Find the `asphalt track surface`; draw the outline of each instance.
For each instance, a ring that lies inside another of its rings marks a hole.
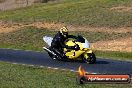
[[[33,65],[41,66],[50,67],[63,69],[74,70],[76,71],[81,64],[82,66],[85,70],[86,71],[90,73],[100,73],[107,74],[105,73],[112,74],[130,74],[132,78],[132,62],[122,61],[113,60],[109,59],[105,59],[97,58],[97,60],[96,64],[91,64],[76,62],[68,62],[53,60],[50,58],[46,52],[42,52],[28,51],[19,50],[5,49],[0,49],[0,61],[2,61],[16,63],[24,64]]]

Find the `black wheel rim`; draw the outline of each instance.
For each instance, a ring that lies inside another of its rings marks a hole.
[[[83,60],[84,62],[92,64],[95,63],[96,59],[96,58],[93,53],[92,54],[88,54],[89,58],[84,58]]]

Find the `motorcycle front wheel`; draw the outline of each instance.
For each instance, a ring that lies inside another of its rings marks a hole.
[[[93,64],[95,64],[96,60],[96,57],[94,53],[88,53],[88,58],[83,57],[83,61],[86,63]]]

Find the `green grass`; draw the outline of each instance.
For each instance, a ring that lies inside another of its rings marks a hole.
[[[44,50],[41,48],[46,45],[43,40],[42,37],[47,35],[50,36],[54,37],[52,36],[58,31],[51,31],[47,29],[39,29],[32,27],[26,27],[20,30],[18,30],[14,32],[0,34],[0,48],[13,48],[17,49],[30,50],[40,51]],[[95,42],[103,40],[111,40],[120,38],[124,37],[122,38],[127,37],[125,38],[132,36],[132,33],[109,33],[105,32],[107,33],[95,32],[79,32],[75,31],[77,32],[71,32],[70,34],[76,35],[78,34],[82,35],[88,39],[90,43],[93,42]],[[117,59],[115,58],[119,58],[123,60],[127,58],[129,60],[131,60],[132,58],[132,53],[115,52],[110,52],[96,51],[96,55],[101,57],[105,57],[106,59],[106,57],[110,58],[111,57]]]
[[[96,56],[103,58],[115,59],[116,60],[130,61],[132,60],[132,52],[126,52],[112,51],[100,51],[96,50],[94,51]]]
[[[39,29],[32,27],[26,27],[22,29],[14,32],[0,34],[0,46],[2,47],[6,46],[5,47],[7,46],[13,48],[31,49],[32,50],[42,50],[42,48],[45,44],[43,40],[42,41],[43,36],[52,36],[53,38],[53,34],[54,35],[58,32],[56,31],[48,31],[51,29],[47,30],[49,29]],[[71,32],[69,33],[75,35],[79,34],[82,35],[88,39],[89,41],[89,42],[93,43],[91,42],[95,42],[103,40],[111,40],[121,38],[128,37],[132,36],[132,33],[109,33],[105,32],[107,33],[95,32],[79,32],[75,31],[77,32]]]
[[[57,70],[50,69],[44,68],[40,68],[36,66],[34,67],[18,65],[10,64],[11,63],[0,62],[0,88],[125,88],[130,88],[132,87],[132,83],[128,84],[90,84],[80,85],[76,84],[76,81],[77,73],[67,71]]]
[[[86,25],[98,27],[132,27],[132,11],[124,12],[111,11],[110,9],[111,7],[120,6],[131,6],[132,8],[132,0],[61,0],[54,3],[50,3],[44,4],[46,3],[41,4],[37,4],[32,6],[20,9],[18,9],[11,11],[1,11],[0,14],[0,19],[3,20],[7,21],[24,22],[32,22],[36,21],[53,22],[63,22],[69,24]]]

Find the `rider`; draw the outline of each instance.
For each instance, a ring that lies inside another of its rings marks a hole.
[[[72,49],[79,50],[80,49],[78,45],[72,46],[68,46],[64,44],[66,43],[64,43],[66,39],[71,38],[76,38],[76,36],[70,35],[68,35],[68,29],[66,27],[62,27],[60,30],[54,37],[51,44],[51,47],[53,50],[54,51],[60,55],[61,57],[65,57],[65,55],[63,51],[63,48]]]

